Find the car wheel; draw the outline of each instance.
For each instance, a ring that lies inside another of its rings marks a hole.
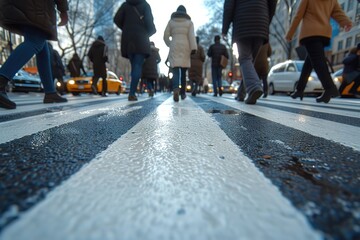
[[[77,92],[72,92],[72,95],[75,96],[79,96],[81,94]]]
[[[275,89],[273,83],[270,83],[269,85],[268,92],[270,95],[274,95],[275,93]]]
[[[121,93],[121,86],[119,86],[118,91],[117,90],[116,95],[120,95]]]

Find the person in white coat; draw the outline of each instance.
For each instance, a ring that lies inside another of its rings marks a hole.
[[[163,38],[166,44],[170,49],[169,55],[168,59],[173,72],[173,98],[175,102],[179,102],[179,94],[181,95],[181,99],[184,100],[186,97],[185,89],[186,87],[186,75],[187,69],[189,69],[191,65],[191,54],[196,53],[197,46],[193,23],[190,17],[186,12],[186,8],[182,5],[177,8],[176,12],[172,13],[171,18],[168,23],[165,30]],[[179,85],[181,79],[181,90],[180,92]]]

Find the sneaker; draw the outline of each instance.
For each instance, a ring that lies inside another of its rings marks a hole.
[[[250,93],[248,97],[245,101],[246,104],[256,104],[257,99],[263,94],[263,91],[259,89],[257,90],[255,90]]]
[[[0,107],[7,109],[15,109],[16,107],[16,106],[15,102],[11,101],[8,97],[5,91],[0,91]]]
[[[56,93],[45,93],[45,97],[44,98],[43,103],[47,104],[48,103],[56,103],[67,102],[67,99],[62,97],[58,95],[58,93],[54,92]]]
[[[128,97],[128,101],[137,101],[138,100],[136,96],[134,95],[129,95]]]
[[[176,102],[180,101],[179,100],[179,89],[174,89],[173,96],[173,100]]]

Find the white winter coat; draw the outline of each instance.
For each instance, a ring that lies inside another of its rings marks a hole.
[[[169,59],[170,67],[177,67],[190,68],[191,64],[191,51],[197,49],[197,47],[193,23],[188,15],[185,17],[178,14],[173,14],[171,18],[166,27],[163,38],[166,44],[170,49],[169,55]]]

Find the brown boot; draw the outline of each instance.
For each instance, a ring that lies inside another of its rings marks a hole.
[[[43,103],[56,103],[67,102],[67,99],[60,96],[55,92],[56,93],[45,93],[45,97],[44,98]]]
[[[177,88],[173,90],[173,100],[176,102],[180,101],[179,100],[179,90],[180,92],[179,88]]]

